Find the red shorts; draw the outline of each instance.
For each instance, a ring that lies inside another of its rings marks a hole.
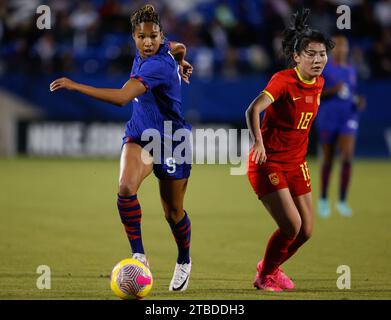
[[[287,165],[273,162],[268,162],[261,164],[263,165],[256,164],[251,160],[252,154],[252,150],[249,155],[247,176],[255,192],[258,196],[260,198],[268,194],[284,188],[288,188],[293,198],[310,192],[311,192],[311,184],[308,166],[306,162],[300,163],[296,165],[291,164]]]

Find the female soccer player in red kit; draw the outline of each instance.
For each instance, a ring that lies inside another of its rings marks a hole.
[[[281,291],[285,289],[293,289],[294,285],[290,278],[281,271],[280,265],[288,259],[310,238],[313,227],[313,213],[309,170],[305,159],[308,143],[308,135],[319,106],[324,80],[321,74],[327,62],[327,50],[333,49],[333,42],[318,31],[310,29],[305,23],[310,10],[305,8],[302,12],[294,14],[291,27],[285,31],[282,46],[289,64],[292,68],[275,73],[264,90],[250,105],[246,112],[247,125],[255,142],[249,155],[248,178],[256,194],[278,225],[278,229],[274,232],[269,241],[263,259],[258,263],[254,286],[259,289],[270,291]],[[260,127],[259,114],[266,110]]]

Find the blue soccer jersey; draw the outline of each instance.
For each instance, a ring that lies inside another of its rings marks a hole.
[[[181,78],[178,64],[169,50],[168,41],[165,41],[156,54],[143,60],[137,51],[131,73],[131,78],[135,78],[143,83],[146,89],[145,93],[137,97],[133,101],[133,111],[131,119],[127,122],[126,127],[124,142],[134,142],[139,144],[143,147],[150,141],[141,141],[143,133],[153,130],[159,134],[162,148],[160,161],[155,161],[154,169],[155,175],[159,178],[169,177],[178,179],[188,177],[190,173],[190,164],[187,163],[178,165],[175,163],[182,162],[175,158],[175,147],[183,141],[175,141],[174,133],[181,129],[190,133],[191,127],[185,120],[181,110]],[[163,155],[163,150],[168,146],[172,149],[171,156],[167,156],[170,152]],[[191,148],[190,144],[185,147]],[[166,132],[169,127],[170,131]]]
[[[322,99],[318,112],[317,119],[317,126],[320,140],[328,144],[336,135],[343,134],[355,134],[358,128],[358,113],[354,101],[354,96],[356,91],[357,77],[354,67],[350,65],[338,65],[330,61],[326,66],[323,72],[323,75],[325,79],[325,90],[334,86],[341,82],[343,83],[342,89],[337,93],[330,97]]]
[[[131,73],[131,78],[137,79],[143,83],[147,91],[133,100],[133,113],[131,119],[127,124],[126,135],[136,138],[141,137],[144,130],[152,128],[156,129],[163,134],[164,126],[164,121],[172,121],[173,128],[186,128],[191,129],[190,125],[186,123],[182,114],[181,107],[181,78],[179,72],[179,67],[173,56],[169,51],[168,41],[166,41],[155,55],[144,59],[142,59],[137,51]]]

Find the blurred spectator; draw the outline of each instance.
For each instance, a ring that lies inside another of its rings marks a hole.
[[[48,3],[48,5],[54,15],[61,14],[67,14],[70,12],[72,4],[73,1],[65,0],[50,0]]]
[[[331,15],[330,4],[323,0],[312,1],[311,13],[308,21],[312,28],[319,30],[328,35],[331,35],[336,25],[336,15]]]
[[[248,48],[247,54],[247,58],[249,62],[252,72],[257,72],[255,73],[264,72],[269,69],[270,69],[271,63],[271,61],[268,56],[265,50],[259,45],[253,45]]]
[[[212,44],[213,47],[221,50],[224,51],[228,48],[229,45],[228,40],[228,36],[227,31],[219,20],[215,19],[212,23],[208,31]]]
[[[90,2],[85,0],[85,1],[80,2],[78,8],[71,14],[70,19],[70,23],[71,27],[75,29],[74,42],[74,46],[75,50],[84,51],[88,44],[88,39],[87,34],[90,28],[93,28],[96,23],[98,19],[98,15],[95,9]]]
[[[6,8],[4,4],[4,2],[0,2],[0,44],[2,43],[5,31],[5,25],[4,23],[6,15]]]
[[[213,53],[210,49],[206,47],[201,47],[203,48],[199,48],[198,53],[195,57],[194,59],[193,66],[196,71],[197,69],[197,76],[203,78],[209,78],[213,76],[214,70],[214,64]]]
[[[383,30],[379,38],[375,40],[370,55],[371,67],[373,76],[378,77],[391,77],[391,28],[383,29]]]
[[[356,45],[351,47],[351,59],[354,66],[357,71],[358,77],[362,79],[368,79],[371,75],[370,68],[368,64],[365,60],[365,57],[363,51],[359,46]]]
[[[382,26],[385,27],[390,27],[391,25],[391,0],[385,0],[379,2],[375,4],[374,9],[374,15],[377,21],[379,21]]]
[[[239,69],[238,54],[237,52],[234,48],[230,47],[225,51],[221,74],[226,78],[231,79],[236,78],[239,74]]]
[[[95,8],[93,8],[91,3],[89,1],[85,0],[81,2],[80,1],[78,8],[71,14],[70,19],[71,26],[78,32],[79,31],[85,31],[90,27],[97,21],[98,15]]]
[[[74,31],[71,27],[69,20],[69,17],[67,13],[63,11],[59,11],[56,17],[55,27],[52,29],[54,33],[57,42],[60,43],[71,43],[72,40],[74,35]]]
[[[352,27],[351,31],[354,36],[362,38],[363,37],[371,37],[379,32],[379,27],[374,17],[373,12],[371,1],[367,0],[363,0],[361,5],[352,8]]]
[[[56,52],[56,47],[53,34],[48,32],[43,34],[41,38],[39,38],[37,42],[35,47],[35,51],[41,63],[40,64],[41,71],[48,74],[54,72],[54,59]]]

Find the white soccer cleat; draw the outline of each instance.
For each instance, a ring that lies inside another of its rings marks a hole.
[[[343,201],[339,201],[336,205],[336,209],[337,209],[341,216],[347,217],[351,217],[353,215],[352,210],[347,203]]]
[[[149,263],[147,259],[145,254],[138,253],[134,253],[132,256],[132,258],[137,260],[144,264],[148,269],[149,267]]]
[[[329,217],[330,215],[330,208],[329,203],[327,199],[319,199],[318,202],[318,214],[320,217],[325,219]]]
[[[184,263],[185,264],[180,264],[176,263],[176,266],[174,272],[173,277],[170,283],[169,290],[172,291],[183,291],[187,289],[189,281],[191,269],[191,259],[188,264]]]

